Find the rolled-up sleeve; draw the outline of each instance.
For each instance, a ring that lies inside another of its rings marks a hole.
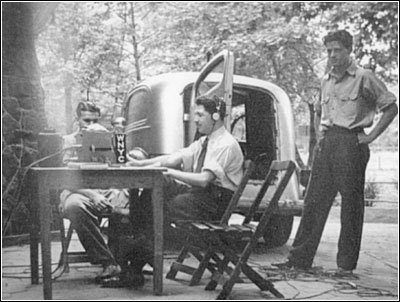
[[[209,171],[213,173],[216,177],[215,181],[216,185],[235,190],[241,180],[242,176],[242,167],[243,157],[240,149],[233,149],[228,146],[223,146],[215,151],[212,157],[206,159],[202,171]]]
[[[385,84],[379,79],[377,77],[372,71],[366,71],[364,75],[363,92],[366,97],[370,99],[375,100],[377,108],[381,111],[386,107],[396,102],[396,96],[388,90]]]
[[[218,161],[214,160],[210,160],[203,166],[202,171],[209,171],[213,173],[216,176],[217,180],[223,178],[225,174],[224,170],[220,163]]]

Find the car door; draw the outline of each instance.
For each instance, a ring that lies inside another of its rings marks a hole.
[[[201,95],[211,96],[216,95],[223,98],[227,108],[226,112],[225,123],[226,128],[230,131],[230,122],[232,102],[232,90],[234,66],[234,57],[232,52],[227,50],[223,50],[211,59],[203,68],[193,86],[191,98],[190,114],[191,118],[190,117],[191,122],[189,126],[189,132],[193,138],[197,139],[196,128],[193,121],[194,115],[193,110],[196,98]]]

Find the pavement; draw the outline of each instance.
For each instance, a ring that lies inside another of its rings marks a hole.
[[[281,247],[267,250],[261,243],[249,260],[250,265],[272,281],[275,287],[284,295],[285,299],[308,300],[398,300],[398,223],[365,223],[362,247],[357,269],[351,277],[337,278],[333,273],[336,268],[336,249],[340,226],[337,216],[333,215],[328,221],[311,271],[305,272],[293,270],[283,271],[273,269],[270,264],[285,260],[288,253],[300,220],[296,217],[290,239],[287,244]],[[101,267],[83,263],[70,265],[70,272],[53,282],[53,300],[215,300],[221,288],[220,284],[215,291],[205,291],[204,287],[210,279],[210,274],[205,273],[199,286],[188,286],[189,276],[178,272],[177,280],[169,280],[164,278],[163,296],[153,296],[152,274],[146,274],[146,282],[144,287],[140,289],[114,289],[102,288],[93,281],[94,277],[101,271]],[[18,246],[6,247],[2,249],[2,300],[43,300],[43,287],[41,281],[38,286],[30,283],[29,245]],[[245,282],[234,286],[230,298],[234,300],[272,300],[276,299],[269,292],[261,291],[253,284],[244,279]],[[167,250],[165,254],[164,267],[164,275],[177,254],[177,250]],[[52,242],[52,260],[55,269],[60,253],[60,242]],[[71,245],[71,249],[81,250],[80,242],[74,236]]]

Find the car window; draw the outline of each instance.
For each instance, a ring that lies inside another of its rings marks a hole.
[[[127,142],[127,147],[130,148],[134,147],[134,141],[133,143],[134,136],[136,141],[140,141],[144,144],[147,145],[146,131],[142,131],[150,128],[148,117],[148,111],[151,98],[150,92],[145,88],[140,88],[134,91],[129,98],[126,104],[125,118],[127,122],[126,125],[125,130]]]
[[[234,137],[240,142],[246,142],[246,121],[245,110],[245,106],[244,104],[240,104],[240,105],[232,107],[231,116],[231,132]]]
[[[197,95],[212,95],[214,94],[220,97],[223,97],[224,93],[224,86],[223,84],[222,86],[220,82],[215,82],[215,76],[210,73],[206,75],[206,76],[200,83],[198,88],[198,92]],[[212,73],[214,74],[216,73],[221,74],[221,78],[224,71],[224,66],[225,62],[226,61],[222,60],[213,68]],[[211,83],[214,81],[213,85]]]

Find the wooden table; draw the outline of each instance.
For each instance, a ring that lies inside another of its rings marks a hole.
[[[38,260],[39,254],[38,249],[39,237],[41,241],[43,274],[43,285],[44,299],[52,299],[51,258],[51,235],[50,231],[51,215],[51,202],[58,204],[58,200],[51,200],[51,190],[68,189],[78,189],[80,188],[91,189],[153,188],[152,196],[154,233],[154,277],[153,290],[156,295],[161,295],[163,288],[163,176],[164,168],[111,167],[104,169],[73,169],[65,167],[60,168],[44,167],[31,168],[30,175],[30,183],[37,189],[37,194],[32,194],[31,213],[32,221],[30,242],[31,246],[31,278],[32,284],[39,284]]]

